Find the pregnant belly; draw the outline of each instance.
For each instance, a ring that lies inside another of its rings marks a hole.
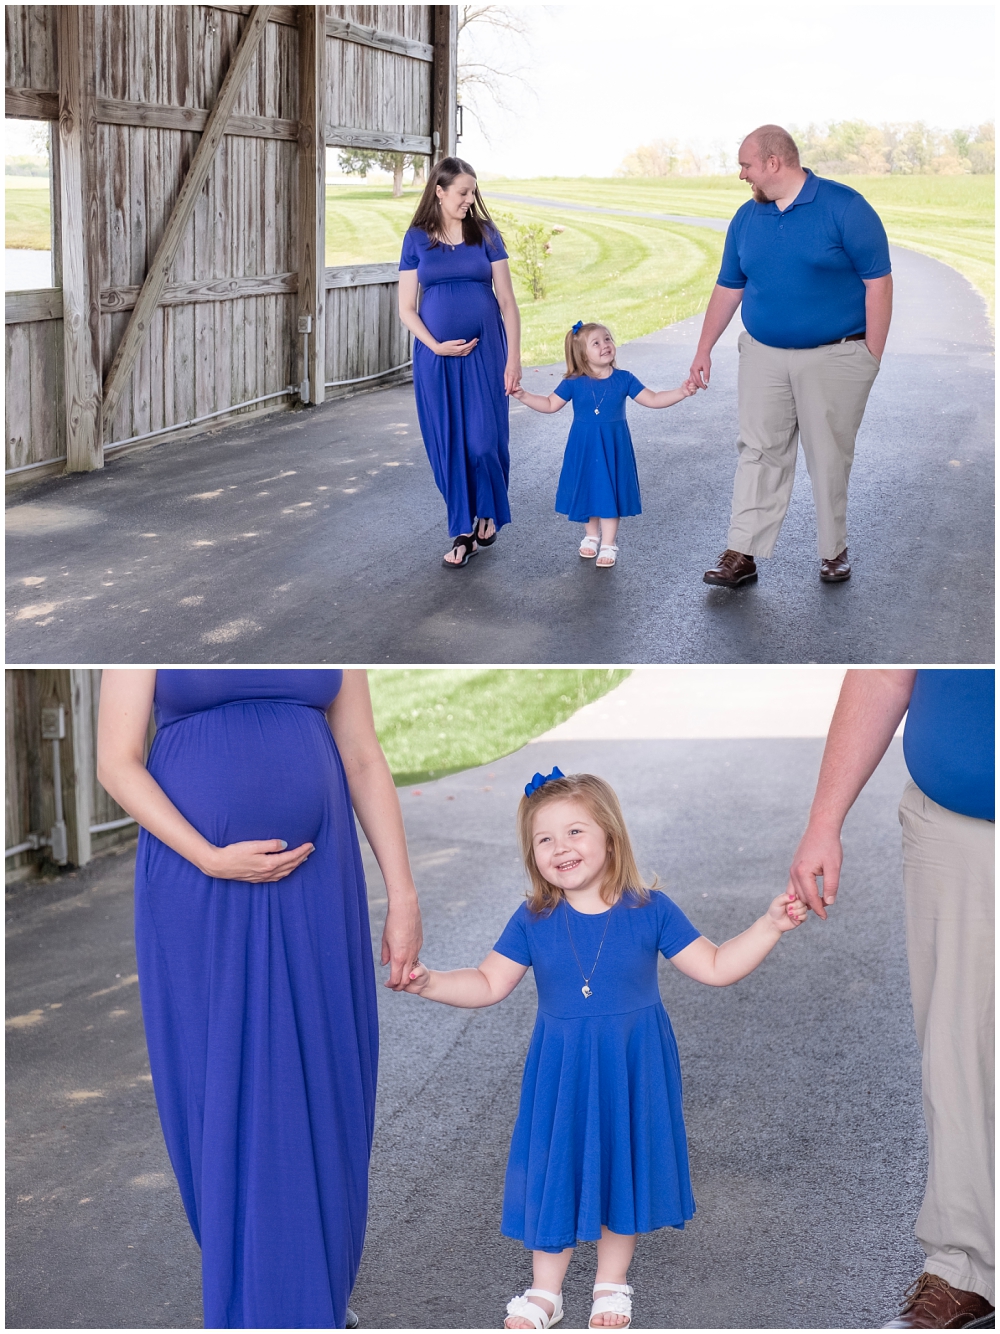
[[[420,316],[434,337],[440,341],[458,339],[469,340],[481,338],[490,321],[495,324],[499,318],[498,307],[491,285],[477,282],[438,283],[426,289],[421,303]]]
[[[284,839],[291,848],[308,841],[317,844],[342,781],[339,763],[326,720],[318,710],[288,704],[255,702],[227,706],[201,713],[165,728],[157,737],[149,762],[150,772],[184,816],[216,847],[245,840]]]

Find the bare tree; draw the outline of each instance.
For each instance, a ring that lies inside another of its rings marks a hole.
[[[514,93],[529,90],[523,66],[506,58],[509,49],[512,53],[528,38],[529,28],[523,9],[497,4],[471,4],[459,6],[458,42],[459,46],[457,77],[459,101],[474,119],[489,142],[485,121],[490,106],[503,111],[513,110],[511,99]],[[498,55],[498,45],[506,48]]]

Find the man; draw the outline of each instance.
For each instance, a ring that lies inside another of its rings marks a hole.
[[[885,1328],[944,1329],[993,1326],[993,1023],[994,671],[929,669],[925,670],[856,670],[847,673],[830,728],[808,825],[793,860],[789,887],[823,919],[837,899],[842,858],[840,831],[847,812],[883,756],[904,714],[908,712],[903,748],[911,778],[900,803],[907,949],[915,1023],[922,1056],[922,1086],[929,1155],[926,1188],[915,1231],[927,1257],[923,1272],[904,1296],[900,1312]]]
[[[892,285],[887,237],[877,214],[858,192],[801,168],[796,143],[781,126],[764,125],[746,137],[739,151],[740,177],[750,183],[754,197],[737,211],[728,229],[720,274],[708,306],[690,376],[697,388],[708,388],[712,349],[742,301],[745,332],[740,336],[738,460],[727,549],[703,580],[732,589],[757,578],[756,558],[772,555],[792,492],[799,438],[809,468],[817,517],[821,580],[838,583],[850,578],[846,521],[847,489],[857,433],[886,342],[891,317]]]

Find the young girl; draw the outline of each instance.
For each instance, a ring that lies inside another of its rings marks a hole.
[[[547,1329],[563,1318],[561,1286],[577,1241],[597,1241],[597,1271],[589,1327],[623,1327],[632,1323],[628,1272],[638,1234],[669,1226],[680,1228],[693,1216],[677,1047],[658,989],[657,956],[660,951],[683,973],[709,985],[728,985],[753,972],[786,932],[801,924],[807,909],[790,893],[781,894],[745,932],[717,947],[704,938],[665,894],[642,884],[617,797],[608,784],[592,774],[565,776],[556,769],[529,782],[518,810],[518,834],[532,890],[480,967],[436,973],[417,963],[405,989],[450,1005],[469,1008],[493,1005],[509,995],[532,966],[538,993],[538,1015],[527,1058],[507,1170],[501,1230],[533,1251],[533,1287],[509,1302],[505,1328]]]
[[[633,374],[615,367],[616,347],[610,331],[602,324],[577,322],[565,337],[567,375],[552,394],[545,397],[517,388],[511,392],[530,408],[543,413],[556,413],[572,399],[575,411],[557,490],[555,512],[567,514],[571,522],[585,522],[586,530],[579,549],[580,557],[596,560],[597,568],[614,567],[618,552],[616,541],[620,518],[642,513],[634,451],[624,409],[627,397],[648,408],[666,408],[697,392],[692,380],[675,390],[655,391],[645,388]]]

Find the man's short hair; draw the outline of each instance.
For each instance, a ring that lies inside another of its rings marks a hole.
[[[789,132],[779,125],[767,124],[759,127],[746,136],[746,140],[752,140],[755,144],[761,160],[765,162],[772,156],[777,157],[785,165],[796,167],[800,166],[799,152],[796,144]]]

